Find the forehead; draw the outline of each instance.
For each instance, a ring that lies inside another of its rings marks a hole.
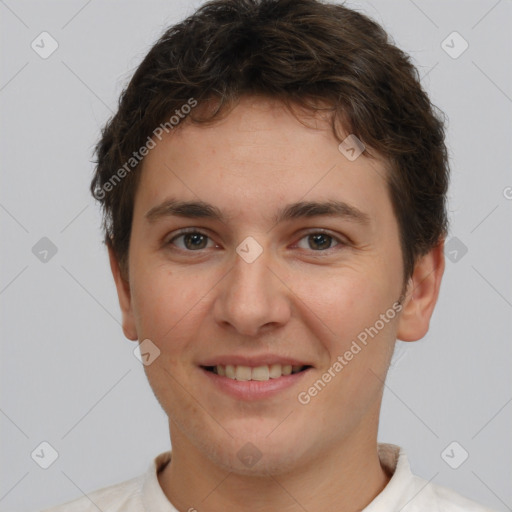
[[[385,166],[380,160],[366,158],[364,154],[351,161],[340,149],[329,120],[318,115],[309,114],[306,118],[298,119],[282,104],[277,101],[259,98],[245,98],[224,117],[210,124],[193,124],[186,122],[176,130],[163,137],[145,158],[135,206],[142,204],[145,212],[170,196],[198,200],[213,204],[236,216],[265,211],[269,215],[287,203],[303,200],[334,199],[350,203],[371,215],[390,207],[385,177]]]

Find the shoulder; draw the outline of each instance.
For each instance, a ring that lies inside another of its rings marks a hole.
[[[129,512],[133,512],[141,510],[141,492],[144,475],[113,485],[102,488],[76,499],[48,509],[43,510],[42,512],[98,512],[98,510],[107,510],[110,512],[118,511]]]
[[[96,490],[79,498],[42,511],[43,512],[98,512],[98,510],[108,512],[138,512],[149,509],[159,510],[169,512],[175,512],[175,508],[168,501],[159,484],[158,473],[171,460],[171,451],[160,453],[151,463],[146,473],[126,481]]]
[[[431,492],[437,503],[439,512],[494,512],[492,509],[473,501],[461,495],[449,488],[435,484],[430,484]]]
[[[391,510],[400,510],[404,512],[492,512],[492,510],[465,497],[451,489],[424,479],[412,473],[408,459],[404,450],[398,446],[380,442],[378,447],[381,464],[391,476],[387,485],[368,507],[363,512],[379,512]]]

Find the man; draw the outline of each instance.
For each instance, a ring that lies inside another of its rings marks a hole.
[[[140,343],[145,371],[158,401],[168,416],[172,451],[158,455],[146,475],[100,490],[52,511],[212,511],[478,511],[489,510],[453,492],[412,475],[404,452],[397,446],[376,443],[384,382],[396,340],[415,341],[426,335],[444,271],[443,245],[447,230],[446,209],[448,170],[443,123],[419,83],[417,73],[405,54],[390,43],[383,29],[363,15],[338,5],[308,0],[218,0],[206,4],[184,22],[168,29],[142,62],[122,96],[118,112],[108,123],[97,146],[98,166],[90,189],[103,206],[105,237],[122,312],[124,335]]]

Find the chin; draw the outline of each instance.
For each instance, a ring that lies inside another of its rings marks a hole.
[[[258,431],[251,429],[228,430],[234,437],[224,438],[215,443],[200,442],[200,448],[214,464],[230,472],[241,475],[260,477],[283,474],[295,470],[299,464],[304,464],[301,460],[308,454],[308,437],[296,433],[297,425],[293,424],[293,432],[282,425],[276,429],[277,424],[273,422],[271,428],[262,428]]]
[[[261,450],[252,444],[246,443],[241,449],[237,446],[230,449],[226,446],[219,452],[208,454],[213,463],[229,472],[241,475],[257,477],[262,477],[277,476],[295,470],[299,462],[297,455],[294,449],[286,450],[281,449],[279,452],[273,451]]]

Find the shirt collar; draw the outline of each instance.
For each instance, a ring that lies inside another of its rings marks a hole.
[[[391,511],[410,512],[423,511],[427,508],[430,512],[435,512],[439,510],[437,498],[431,487],[430,482],[416,476],[411,472],[410,465],[405,451],[400,446],[384,443],[378,443],[378,453],[381,464],[392,477],[386,486],[362,512],[378,512]]]
[[[178,512],[173,505],[169,502],[160,485],[158,479],[158,472],[162,470],[171,460],[171,451],[167,451],[157,456],[150,465],[146,474],[142,485],[141,498],[145,512]]]

